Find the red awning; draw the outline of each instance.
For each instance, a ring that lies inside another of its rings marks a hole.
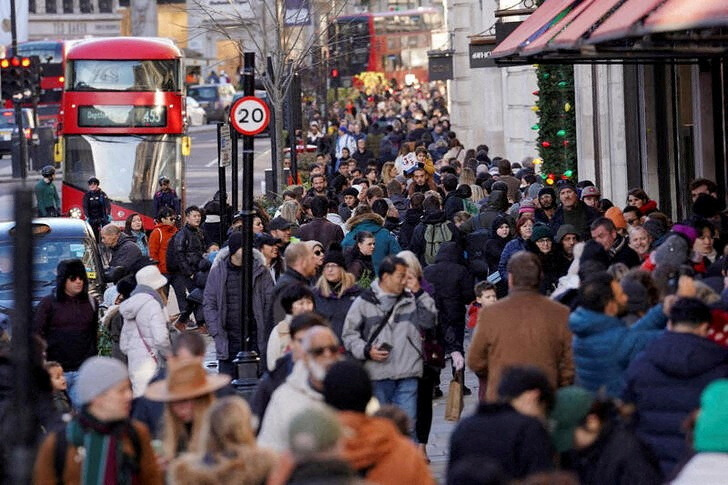
[[[534,41],[558,22],[557,17],[566,9],[577,3],[578,0],[547,0],[537,9],[492,51],[491,57],[496,58],[515,54],[519,48],[527,45]]]
[[[697,1],[675,0],[668,0],[644,21],[644,33],[651,33],[675,31],[728,25],[728,0],[701,0]]]
[[[587,36],[589,31],[609,13],[621,0],[594,0],[584,12],[580,15],[549,43],[549,48],[560,49],[576,48],[578,43]]]
[[[666,0],[627,0],[611,15],[589,36],[588,43],[593,44],[602,42],[631,36],[636,34],[636,24]],[[682,0],[683,3],[695,4],[696,2],[692,0]]]

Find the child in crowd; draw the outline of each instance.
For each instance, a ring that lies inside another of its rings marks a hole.
[[[476,327],[479,312],[482,307],[491,305],[497,301],[496,289],[495,286],[487,281],[481,281],[475,285],[474,290],[476,297],[475,301],[468,307],[468,317],[467,328],[472,329]]]
[[[64,414],[72,412],[72,407],[70,402],[70,398],[67,392],[67,382],[61,364],[55,361],[50,361],[45,364],[45,369],[49,374],[51,381],[53,402],[56,409],[60,412]]]

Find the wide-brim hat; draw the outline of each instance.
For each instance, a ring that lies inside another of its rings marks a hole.
[[[202,366],[202,359],[198,358],[179,359],[171,356],[168,360],[168,374],[165,379],[150,384],[146,389],[145,396],[152,401],[171,402],[191,399],[213,393],[230,383],[231,377],[225,374],[208,374]]]

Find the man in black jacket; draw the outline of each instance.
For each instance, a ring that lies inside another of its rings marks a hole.
[[[124,268],[114,273],[114,280],[117,281],[128,274],[134,274],[150,260],[144,257],[136,243],[135,238],[126,234],[117,226],[113,224],[108,224],[100,230],[100,236],[102,244],[111,250],[111,259],[109,263],[109,268]]]
[[[462,419],[451,436],[448,468],[452,470],[459,462],[473,457],[497,462],[510,479],[521,479],[531,474],[551,470],[554,466],[554,449],[549,435],[543,423],[554,405],[554,392],[543,372],[531,367],[510,367],[503,372],[498,390],[499,403],[481,403],[474,415]]]
[[[181,314],[186,312],[187,307],[186,294],[193,289],[193,277],[206,250],[206,243],[204,234],[201,228],[202,212],[199,207],[193,205],[185,208],[185,224],[170,242],[173,248],[175,256],[171,262],[168,251],[167,266],[170,273],[170,283],[174,289]]]
[[[640,257],[633,249],[629,247],[627,239],[617,233],[614,223],[609,219],[605,217],[601,217],[593,221],[590,227],[591,233],[591,237],[601,245],[607,252],[610,258],[610,264],[623,263],[629,268],[637,266],[641,263]]]

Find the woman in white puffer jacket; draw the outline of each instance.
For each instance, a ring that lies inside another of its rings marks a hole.
[[[120,337],[120,350],[128,357],[128,367],[134,398],[142,396],[149,382],[155,373],[162,354],[170,350],[170,340],[168,327],[169,317],[166,309],[167,299],[166,287],[167,280],[155,265],[142,267],[136,274],[137,286],[129,298],[121,303],[120,310],[124,322]]]

